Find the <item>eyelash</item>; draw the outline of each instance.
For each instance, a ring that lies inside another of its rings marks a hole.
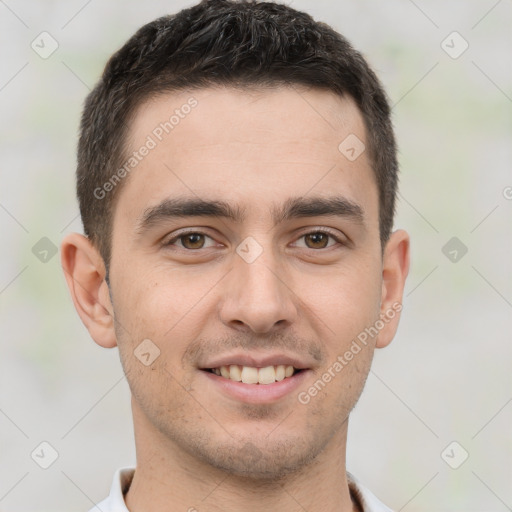
[[[346,242],[334,233],[331,231],[324,228],[319,228],[307,232],[300,235],[298,239],[300,239],[308,235],[321,233],[327,235],[336,241],[339,245],[346,245]],[[214,239],[209,235],[201,231],[193,230],[189,230],[191,231],[182,232],[162,244],[165,247],[171,247],[175,242],[188,235],[193,234],[202,235]],[[205,248],[195,249],[188,249],[183,247],[179,249],[189,252],[198,252]],[[318,249],[314,249],[306,247],[306,249],[309,249],[313,251],[318,251],[330,249],[335,246],[325,247],[327,248]]]

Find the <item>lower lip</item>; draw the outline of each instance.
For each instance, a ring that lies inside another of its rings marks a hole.
[[[228,396],[242,402],[257,404],[270,403],[275,402],[292,393],[302,384],[309,374],[311,370],[303,370],[295,374],[291,377],[286,378],[281,381],[270,384],[245,384],[241,382],[231,380],[207,371],[200,370],[200,372],[206,376],[215,387]]]

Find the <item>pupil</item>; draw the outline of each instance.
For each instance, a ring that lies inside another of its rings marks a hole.
[[[313,241],[313,244],[317,244],[317,243],[322,241],[323,238],[324,242],[327,238],[327,236],[323,233],[316,233],[309,235]],[[325,242],[322,246],[323,247],[325,246]]]
[[[191,242],[191,245],[195,245],[199,242],[201,241],[202,234],[190,234],[186,236],[186,240],[189,242]]]

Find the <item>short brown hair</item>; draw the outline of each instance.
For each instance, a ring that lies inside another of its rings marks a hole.
[[[198,4],[174,14],[159,18],[143,26],[110,58],[98,83],[86,99],[82,116],[78,146],[77,191],[84,232],[99,250],[108,268],[110,258],[113,211],[122,183],[116,186],[107,194],[97,194],[127,158],[126,135],[135,110],[145,100],[158,93],[220,85],[239,87],[252,86],[305,85],[352,97],[360,109],[366,126],[368,150],[379,192],[379,227],[382,246],[388,239],[393,225],[398,169],[395,141],[387,98],[379,81],[361,54],[341,35],[325,23],[315,21],[311,16],[282,4],[249,0],[204,0]]]

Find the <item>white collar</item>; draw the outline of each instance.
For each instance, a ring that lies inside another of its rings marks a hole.
[[[94,507],[88,512],[129,512],[124,501],[124,496],[130,485],[135,471],[135,467],[127,467],[118,469],[115,473],[109,496]],[[363,512],[394,512],[376,498],[374,494],[362,485],[351,473],[347,472],[347,478],[351,494],[354,499],[359,502],[362,507]]]

